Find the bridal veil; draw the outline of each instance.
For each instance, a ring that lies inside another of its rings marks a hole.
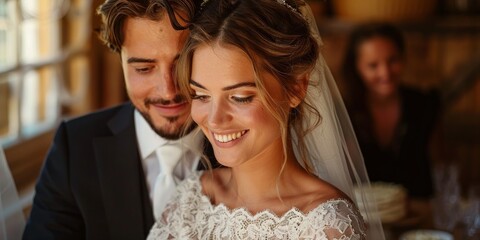
[[[305,136],[304,140],[307,146],[306,153],[310,159],[317,176],[329,182],[347,194],[356,204],[360,209],[368,225],[367,239],[381,240],[385,239],[380,219],[377,213],[374,197],[366,194],[370,188],[370,184],[363,158],[348,115],[341,96],[338,90],[334,79],[322,55],[320,53],[314,71],[310,74],[310,83],[308,88],[306,101],[320,112],[322,118],[321,123]],[[310,27],[311,32],[321,47],[322,43],[314,16],[308,4],[300,7],[300,11],[308,23]],[[303,124],[306,126],[312,126],[312,118],[306,117]],[[296,146],[295,137],[294,139],[294,146]],[[276,0],[281,3],[283,0]]]

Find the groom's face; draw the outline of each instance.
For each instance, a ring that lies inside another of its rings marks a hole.
[[[174,70],[175,63],[186,39],[188,35],[188,30],[181,31],[175,30],[171,26],[167,13],[158,21],[154,21],[144,18],[129,18],[125,20],[124,29],[125,36],[121,51],[121,58],[128,95],[131,101],[151,126],[159,135],[169,139],[176,139],[180,137],[186,121],[190,113],[190,106],[183,96],[180,96],[176,82],[172,74]]]

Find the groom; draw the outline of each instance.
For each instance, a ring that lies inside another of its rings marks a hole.
[[[107,47],[120,54],[125,82],[130,102],[125,104],[64,122],[59,127],[37,183],[33,207],[22,239],[145,239],[154,221],[155,196],[159,195],[163,200],[170,195],[156,186],[157,177],[162,173],[162,160],[169,158],[173,154],[162,154],[157,151],[158,147],[178,139],[190,145],[178,151],[186,151],[197,148],[200,152],[211,147],[203,148],[204,138],[191,135],[182,136],[183,130],[191,130],[192,126],[185,126],[190,113],[190,106],[177,91],[175,80],[172,76],[175,61],[188,34],[185,19],[192,19],[195,13],[195,0],[107,0],[98,10],[103,20],[104,25],[100,34]],[[178,154],[188,157],[176,163],[174,172],[176,179],[183,178],[198,166],[200,157],[197,150]]]

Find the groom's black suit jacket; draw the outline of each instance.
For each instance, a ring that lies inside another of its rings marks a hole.
[[[149,197],[138,148],[134,124],[134,108],[130,103],[122,105],[61,123],[58,129],[44,164],[36,186],[36,191],[30,216],[24,234],[23,239],[125,239],[145,239],[154,221],[152,208]],[[207,144],[206,153],[208,157],[212,156],[211,146]]]

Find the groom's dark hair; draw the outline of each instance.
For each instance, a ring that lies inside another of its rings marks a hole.
[[[102,26],[98,29],[99,37],[112,51],[119,53],[124,40],[124,36],[123,27],[124,23],[127,18],[144,18],[156,21],[162,18],[166,14],[167,14],[174,29],[179,30],[187,29],[195,14],[197,8],[195,0],[107,0],[97,9],[97,13],[102,17]],[[178,18],[180,18],[185,24],[181,25]]]

